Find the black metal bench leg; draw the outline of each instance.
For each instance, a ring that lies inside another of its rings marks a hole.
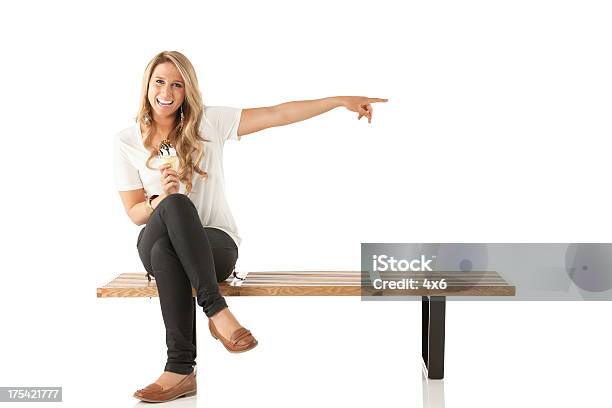
[[[422,296],[422,357],[430,379],[442,379],[444,376],[444,353],[445,331],[445,310],[446,298],[443,296]]]
[[[422,296],[422,358],[426,368],[427,368],[428,358],[428,343],[429,321],[429,298],[426,296]]]

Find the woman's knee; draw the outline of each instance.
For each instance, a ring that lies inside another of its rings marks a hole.
[[[151,265],[159,265],[168,262],[169,258],[177,257],[170,241],[169,237],[165,236],[159,238],[153,245],[150,251],[150,255]]]
[[[182,208],[187,206],[196,208],[195,207],[192,201],[185,194],[179,193],[173,193],[164,198],[159,204],[158,206],[168,209],[169,208]]]

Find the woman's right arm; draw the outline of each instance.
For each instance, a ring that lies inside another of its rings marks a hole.
[[[137,189],[139,190],[123,191],[119,192],[124,208],[131,221],[137,225],[141,225],[146,224],[152,211],[148,206],[146,202],[146,197],[143,189]],[[151,201],[154,209],[164,197],[165,199],[165,194],[164,194]]]
[[[144,189],[140,189],[127,191],[119,191],[120,196],[125,210],[129,218],[137,225],[141,225],[146,224],[152,212],[151,208],[147,204]],[[153,210],[166,197],[170,194],[179,192],[179,181],[177,173],[174,170],[170,169],[168,164],[165,164],[160,167],[160,179],[164,193],[155,198],[151,203]]]

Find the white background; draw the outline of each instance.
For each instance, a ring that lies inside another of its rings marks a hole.
[[[135,246],[138,229],[125,215],[113,183],[112,140],[117,131],[131,125],[137,110],[141,77],[147,63],[159,50],[176,49],[187,55],[196,67],[205,104],[247,108],[336,95],[363,95],[390,99],[388,103],[375,105],[372,125],[342,107],[302,123],[266,130],[226,144],[225,165],[228,199],[243,238],[237,271],[336,269],[359,269],[361,242],[610,242],[610,113],[612,106],[611,10],[605,1],[422,2],[310,0],[299,2],[250,1],[196,2],[21,2],[1,7],[0,28],[2,60],[0,66],[0,133],[3,145],[2,246],[0,386],[64,386],[64,405],[98,404],[133,405],[131,393],[156,379],[166,362],[163,327],[157,299],[95,299],[95,288],[121,272],[143,271]],[[259,348],[238,358],[228,355],[207,333],[203,314],[199,325],[198,404],[298,406],[383,403],[394,406],[419,406],[423,400],[419,367],[420,310],[416,302],[363,303],[356,299],[313,298],[229,299],[233,311],[260,340]],[[610,398],[604,387],[609,377],[610,303],[451,302],[448,306],[446,400],[448,407],[473,406],[601,405]]]

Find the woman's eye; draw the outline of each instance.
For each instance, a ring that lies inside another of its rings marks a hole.
[[[158,80],[155,81],[155,82],[160,84],[164,82],[163,81],[158,79]]]
[[[182,86],[182,84],[178,83],[173,84],[178,88],[181,88]]]

